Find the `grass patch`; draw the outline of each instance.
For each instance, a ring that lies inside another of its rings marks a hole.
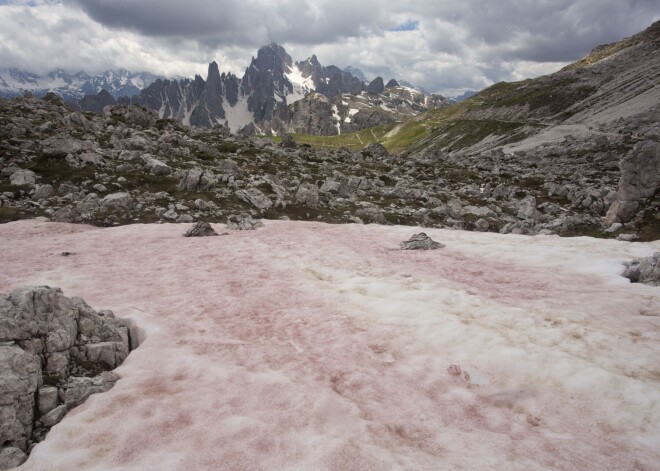
[[[346,147],[353,150],[359,150],[375,142],[380,142],[383,138],[396,124],[389,124],[354,132],[331,136],[316,136],[305,134],[292,134],[293,138],[299,145],[303,145],[307,144],[313,147],[334,149],[342,147]]]
[[[24,210],[20,208],[15,208],[2,206],[0,209],[0,223],[5,223],[22,219],[34,217],[35,215]]]
[[[34,160],[28,168],[41,176],[44,183],[59,183],[68,180],[75,184],[79,184],[87,180],[94,180],[95,172],[95,167],[91,165],[78,168],[70,166],[64,159],[56,158],[49,158],[44,156],[40,156]]]

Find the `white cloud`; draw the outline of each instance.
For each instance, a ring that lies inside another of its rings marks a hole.
[[[417,83],[430,90],[450,94],[470,88],[477,89],[501,80],[515,80],[550,72],[583,55],[598,44],[614,41],[643,29],[660,16],[653,0],[560,0],[549,2],[466,0],[460,2],[437,0],[360,1],[348,0],[288,0],[277,2],[262,0],[186,0],[101,1],[97,0],[16,0],[0,3],[0,63],[5,67],[15,67],[41,73],[60,68],[70,71],[84,70],[90,73],[121,67],[136,71],[149,71],[170,76],[205,75],[208,62],[216,60],[222,70],[241,75],[259,46],[274,41],[283,45],[296,61],[316,53],[323,65],[355,66],[363,69],[369,77],[397,78]],[[416,28],[405,31],[392,31],[405,24],[415,24]]]

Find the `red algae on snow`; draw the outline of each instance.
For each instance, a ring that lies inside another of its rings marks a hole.
[[[35,221],[0,224],[1,292],[26,284],[49,284],[132,321],[144,335],[140,345],[116,371],[122,377],[111,391],[95,396],[69,414],[33,452],[22,470],[121,469],[379,470],[392,469],[647,469],[656,469],[660,458],[660,372],[658,364],[660,289],[631,284],[619,276],[622,261],[660,250],[659,243],[634,244],[585,238],[531,237],[424,229],[427,234],[447,247],[422,253],[397,250],[418,228],[266,221],[266,228],[222,237],[185,238],[183,225],[138,225],[103,229]]]

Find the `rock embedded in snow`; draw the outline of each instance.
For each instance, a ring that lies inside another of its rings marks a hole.
[[[198,221],[200,222],[195,223],[193,227],[189,228],[184,235],[187,237],[196,237],[213,236],[217,236],[218,234],[208,222]]]
[[[409,240],[405,241],[400,244],[402,250],[432,250],[445,247],[445,245],[441,243],[434,241],[424,233],[420,233],[412,236]]]
[[[0,470],[10,469],[19,466],[27,460],[27,456],[21,449],[11,446],[0,448]]]
[[[631,262],[626,263],[627,268],[623,274],[623,276],[631,280],[632,283],[641,283],[656,286],[660,286],[660,252],[656,252],[651,256],[632,260]]]
[[[248,214],[244,214],[237,215],[231,215],[228,217],[227,224],[226,228],[230,230],[254,230],[260,227],[263,227],[263,223],[259,220],[255,220]]]
[[[93,393],[108,390],[118,378],[113,373],[106,371],[121,364],[128,354],[130,345],[128,328],[122,320],[115,318],[111,311],[96,312],[79,298],[66,298],[58,288],[41,286],[15,289],[9,296],[0,295],[0,416],[2,420],[0,427],[0,470],[14,465],[17,453],[9,449],[14,448],[26,453],[31,445],[43,438],[48,429],[60,421],[67,411]],[[103,371],[98,377],[84,377],[95,375]],[[40,419],[35,416],[35,409],[39,413]]]

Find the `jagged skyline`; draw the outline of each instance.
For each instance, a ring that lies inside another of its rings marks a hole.
[[[407,80],[431,91],[453,96],[467,89],[479,89],[501,80],[513,81],[550,72],[580,57],[597,45],[618,40],[645,28],[660,17],[654,1],[580,0],[521,5],[513,1],[498,2],[497,7],[482,0],[469,0],[460,3],[439,1],[395,2],[366,0],[362,2],[294,0],[282,4],[253,0],[246,2],[195,0],[186,3],[150,0],[133,2],[123,0],[111,2],[66,0],[0,0],[0,19],[4,26],[0,34],[0,64],[42,74],[60,67],[71,72],[83,70],[91,74],[122,67],[135,71],[145,71],[167,76],[204,75],[208,63],[215,59],[222,69],[241,75],[259,46],[272,42],[283,45],[295,60],[302,60],[315,53],[324,64],[360,67],[370,80],[377,75]]]

